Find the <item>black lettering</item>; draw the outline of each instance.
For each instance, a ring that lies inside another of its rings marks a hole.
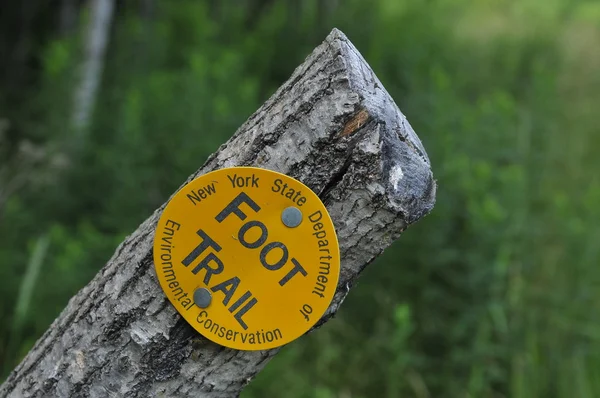
[[[247,331],[248,327],[242,318],[258,301],[257,299],[253,297],[250,301],[243,306],[234,316],[234,317],[242,327]]]
[[[229,175],[227,175],[227,177],[231,183],[233,188],[235,188],[236,187],[235,182],[236,176],[237,178],[237,174],[234,174],[233,177]]]
[[[208,185],[203,188],[201,188],[196,191],[192,190],[186,195],[189,200],[195,205],[205,199],[213,193],[217,193],[213,182],[212,184]]]
[[[244,302],[250,297],[253,295],[249,292],[251,291],[246,291],[229,309],[230,313],[232,313]]]
[[[288,249],[283,243],[279,242],[272,242],[263,247],[260,253],[260,260],[263,266],[267,269],[273,271],[280,269],[287,262],[288,258]],[[273,264],[269,264],[267,261],[267,256],[274,248],[279,248],[282,252],[281,257],[278,261]]]
[[[293,199],[291,200],[294,202],[296,202],[298,198],[301,194],[301,191],[297,191]]]
[[[302,309],[300,309],[301,314],[302,314],[307,322],[310,321],[309,313],[310,315],[312,312],[312,308],[310,305],[306,304],[304,304]]]
[[[224,268],[223,262],[213,253],[209,253],[192,271],[193,274],[198,274],[199,270],[205,269],[206,273],[203,280],[206,285],[208,285],[213,274],[218,274],[222,272]],[[216,263],[216,269],[209,266],[210,261]]]
[[[318,210],[318,211],[312,214],[308,217],[310,221],[314,223],[318,221],[322,218],[322,214],[320,210]]]
[[[281,186],[279,185],[283,182],[282,181],[281,179],[276,179],[274,182],[274,186],[272,187],[272,191],[275,192],[279,192],[281,190]]]
[[[214,186],[214,183],[211,184],[206,186],[205,189],[207,193],[209,196],[214,193],[216,193],[216,190]]]
[[[177,299],[179,300],[177,301],[181,301],[182,298],[187,297],[187,293],[185,293]]]
[[[227,280],[211,288],[212,292],[222,291],[225,296],[222,302],[224,305],[228,305],[229,302],[236,290],[239,285],[240,281],[239,277],[234,277]]]
[[[268,234],[266,226],[262,222],[258,221],[249,221],[241,227],[238,233],[238,239],[241,244],[247,248],[251,248],[254,249],[259,247],[265,243]],[[261,230],[261,234],[259,238],[254,242],[250,243],[246,241],[245,236],[246,232],[253,227],[259,227]]]
[[[198,203],[201,202],[202,198],[198,197],[197,193],[192,190],[191,192],[186,195],[195,206],[197,202]]]
[[[221,251],[221,247],[213,240],[200,228],[196,233],[202,238],[202,242],[189,254],[181,261],[186,267],[190,265],[194,260],[209,247],[213,248],[217,252]]]
[[[325,285],[324,285],[321,283],[317,282],[315,287],[314,290],[315,291],[320,292],[324,292],[325,290]]]
[[[169,223],[170,223],[172,227],[177,229],[178,231],[180,228],[180,224],[171,220],[167,220],[166,225],[168,227],[169,227]]]
[[[318,239],[321,239],[325,237],[326,237],[326,232],[324,231],[319,231],[312,234],[313,235]]]
[[[168,282],[172,281],[176,279],[174,272],[172,269],[165,269],[163,266],[163,271],[165,278],[166,281]]]
[[[206,318],[208,314],[206,311],[202,310],[197,317],[197,322],[201,324],[205,321],[200,319],[203,317]]]
[[[246,203],[250,208],[256,212],[260,211],[260,206],[253,201],[245,192],[239,192],[241,193],[229,203],[215,218],[219,223],[220,223],[232,213],[233,213],[242,221],[246,219],[246,214],[241,211],[239,207],[242,203]]]
[[[308,276],[306,271],[298,261],[294,258],[292,258],[291,261],[294,265],[294,268],[283,278],[279,281],[280,286],[284,286],[289,280],[299,272],[304,276]]]

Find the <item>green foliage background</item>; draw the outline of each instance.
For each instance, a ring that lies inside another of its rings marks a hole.
[[[10,177],[26,170],[26,184],[0,204],[0,363],[5,377],[75,294],[107,261],[118,244],[173,192],[293,71],[334,26],[343,30],[360,50],[420,136],[430,156],[439,187],[435,211],[408,230],[396,244],[366,270],[334,321],[286,347],[247,388],[243,397],[577,397],[600,397],[600,122],[600,2],[579,0],[487,0],[201,1],[155,1],[152,15],[141,15],[137,1],[118,6],[93,120],[83,139],[67,128],[72,105],[73,75],[81,58],[80,34],[61,35],[49,28],[34,37],[32,78],[16,87],[5,82],[0,90],[0,179],[7,189]],[[77,151],[70,149],[74,140],[84,140]]]

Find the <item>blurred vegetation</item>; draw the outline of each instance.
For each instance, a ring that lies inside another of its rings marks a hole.
[[[75,74],[84,55],[81,38],[87,15],[80,1],[80,24],[58,26],[58,10],[35,0],[28,0],[28,22],[18,26],[21,1],[5,6],[0,21],[0,338],[0,364],[5,377],[75,294],[108,260],[118,243],[170,195],[282,83],[334,26],[343,30],[367,59],[421,138],[429,154],[439,186],[437,204],[432,214],[412,227],[365,272],[334,321],[286,347],[247,388],[243,397],[545,397],[600,397],[600,134],[600,2],[579,0],[353,0],[137,1],[117,3],[96,107],[81,146],[71,145],[83,135],[69,127]]]

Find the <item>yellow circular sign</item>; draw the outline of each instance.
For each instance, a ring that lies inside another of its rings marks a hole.
[[[338,243],[333,223],[324,205],[316,194],[300,182],[286,175],[263,169],[247,167],[234,167],[211,172],[192,181],[180,190],[168,203],[158,223],[154,243],[154,259],[157,276],[166,295],[181,315],[199,332],[210,340],[227,347],[244,350],[262,350],[281,346],[299,337],[306,332],[321,318],[334,296],[340,272],[340,259]]]

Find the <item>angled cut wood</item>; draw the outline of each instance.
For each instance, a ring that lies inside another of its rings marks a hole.
[[[425,150],[412,128],[358,51],[340,31],[335,29],[263,106],[244,123],[229,141],[220,147],[188,181],[209,171],[231,166],[255,166],[282,172],[301,181],[318,194],[328,208],[337,230],[342,261],[340,280],[333,302],[316,327],[327,321],[337,310],[360,272],[410,225],[428,213],[434,205],[436,187]],[[152,244],[156,226],[164,204],[120,245],[111,259],[90,283],[78,293],[0,388],[0,396],[17,397],[74,396],[180,397],[191,396],[231,397],[237,395],[278,351],[238,351],[219,346],[202,337],[184,321],[165,297],[157,281],[152,258]]]

